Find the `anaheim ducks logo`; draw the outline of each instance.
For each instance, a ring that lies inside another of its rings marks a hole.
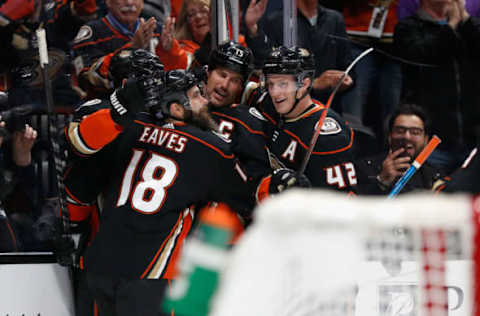
[[[87,25],[83,25],[78,32],[74,40],[74,43],[78,43],[92,37],[93,32],[91,27]]]
[[[265,118],[256,108],[252,107],[247,111],[251,114],[251,115],[261,120],[266,121],[268,121]]]
[[[341,125],[334,119],[330,117],[326,117],[323,123],[321,130],[320,135],[331,135],[340,133],[342,130]],[[317,127],[318,123],[314,126],[314,131]]]

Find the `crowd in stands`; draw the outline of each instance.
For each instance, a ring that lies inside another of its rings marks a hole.
[[[189,69],[202,74],[214,118],[218,121],[229,113],[222,110],[223,106],[250,100],[248,105],[263,113],[269,112],[255,105],[265,90],[274,96],[269,87],[261,87],[262,79],[261,71],[272,50],[283,44],[283,9],[281,0],[240,0],[240,30],[239,43],[253,53],[254,75],[237,78],[230,72],[212,71],[210,0],[1,0],[0,5],[0,39],[4,46],[0,53],[0,209],[0,252],[50,250],[54,248],[55,204],[52,200],[58,196],[50,139],[60,137],[49,133],[45,79],[51,82],[55,113],[70,116],[85,102],[97,98],[108,98],[130,75],[129,59],[136,50],[142,49],[157,55],[166,70]],[[386,195],[434,134],[441,138],[441,144],[407,186],[404,192],[419,190],[476,192],[478,186],[464,186],[473,179],[452,181],[462,168],[469,174],[468,164],[474,160],[480,129],[480,80],[476,77],[480,68],[480,0],[297,0],[297,45],[313,54],[314,62],[310,86],[305,92],[315,100],[302,106],[300,115],[311,110],[310,103],[326,104],[335,87],[340,86],[330,110],[341,126],[351,126],[355,135],[345,146],[352,150],[356,172],[342,180],[339,169],[332,168],[331,178],[341,187],[341,181],[348,179],[358,195]],[[44,72],[40,66],[36,31],[40,26],[46,29],[49,63],[48,72]],[[357,63],[348,76],[343,73],[356,57],[371,46],[375,50]],[[278,125],[292,126],[291,113],[279,113]],[[300,78],[297,87],[300,91],[304,78]],[[306,174],[314,187],[316,180]],[[272,80],[267,82],[274,87],[278,82]],[[245,77],[256,83],[247,85]]]

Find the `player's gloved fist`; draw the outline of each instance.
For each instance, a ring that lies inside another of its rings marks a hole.
[[[131,123],[138,112],[145,110],[145,96],[140,82],[133,78],[127,80],[122,86],[114,91],[110,96],[111,108],[111,117],[116,123],[122,126],[126,126]]]
[[[271,176],[269,188],[269,193],[274,194],[279,193],[289,188],[294,187],[309,187],[311,186],[310,182],[306,176],[295,171],[290,169],[285,168],[281,168],[274,171],[274,172]]]
[[[29,16],[33,13],[34,9],[34,0],[8,0],[0,6],[0,26],[6,26],[11,22],[19,20]]]
[[[261,202],[266,198],[270,196],[281,192],[292,187],[300,187],[307,188],[311,186],[310,182],[306,176],[295,171],[290,169],[285,168],[281,168],[276,170],[270,175],[262,179],[259,184],[257,188],[256,194],[256,198],[257,202]]]

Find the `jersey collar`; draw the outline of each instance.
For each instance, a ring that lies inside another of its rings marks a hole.
[[[300,114],[297,116],[293,118],[287,119],[285,119],[285,122],[290,123],[288,122],[293,122],[297,121],[301,119],[309,116],[316,112],[320,111],[320,110],[324,109],[324,107],[320,102],[313,100],[315,102],[308,107]]]
[[[133,38],[135,33],[139,26],[139,20],[138,18],[133,32],[129,30],[126,26],[117,20],[110,11],[106,16],[106,18],[112,26],[116,29],[122,34],[128,37],[129,37]]]

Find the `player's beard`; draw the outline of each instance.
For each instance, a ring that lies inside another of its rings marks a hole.
[[[205,107],[196,112],[194,112],[190,110],[187,110],[185,114],[185,121],[201,129],[206,131],[211,130],[218,131],[218,126],[217,124],[211,116],[209,112],[207,107]]]

